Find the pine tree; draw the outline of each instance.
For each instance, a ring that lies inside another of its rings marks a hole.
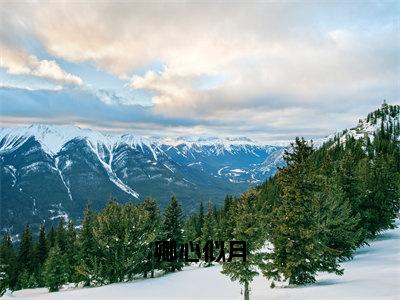
[[[193,214],[186,218],[185,222],[184,223],[184,240],[185,242],[196,241],[198,240],[197,229],[198,214]]]
[[[183,223],[183,218],[181,206],[174,194],[165,211],[164,216],[164,220],[162,226],[161,232],[163,240],[174,241],[177,245],[177,253],[180,246],[183,242],[183,235],[182,231]],[[183,266],[183,262],[177,257],[176,261],[163,264],[162,268],[168,272],[173,272],[177,270],[181,270]]]
[[[356,208],[360,213],[362,226],[367,232],[367,236],[371,238],[375,237],[381,231],[386,229],[393,228],[397,213],[400,207],[400,191],[398,188],[398,179],[399,175],[396,171],[396,167],[395,160],[389,155],[378,154],[371,162],[364,160],[360,161],[357,168],[357,173],[359,180],[359,195]]]
[[[0,289],[0,296],[3,290],[4,292],[6,288],[15,289],[17,282],[18,275],[17,270],[17,258],[15,253],[10,235],[7,232],[4,236],[0,246],[0,265],[1,271],[0,269],[2,279],[0,281],[1,282]]]
[[[278,173],[278,183],[281,187],[280,203],[273,208],[273,217],[268,219],[272,222],[269,238],[275,248],[267,256],[271,263],[265,270],[266,275],[276,280],[289,279],[289,284],[302,284],[315,282],[315,276],[318,271],[340,272],[335,257],[327,254],[326,246],[321,241],[323,237],[323,232],[314,213],[320,204],[315,193],[317,189],[309,163],[309,159],[314,149],[303,139],[296,138],[295,142],[292,146],[292,151],[286,151],[284,157],[287,167]]]
[[[66,258],[64,254],[62,254],[60,249],[58,245],[50,249],[48,257],[45,263],[44,268],[43,275],[46,287],[48,287],[50,292],[58,291],[61,286],[67,282],[68,278],[68,263]]]
[[[33,248],[32,235],[29,224],[27,224],[24,229],[22,236],[17,259],[18,263],[18,271],[19,275],[18,284],[20,288],[24,288],[29,287],[29,280],[30,274],[32,274],[34,270],[34,257]]]
[[[153,232],[148,232],[149,214],[142,206],[131,204],[120,205],[114,201],[110,201],[104,210],[99,213],[96,220],[93,231],[98,247],[97,257],[98,263],[95,267],[96,272],[95,276],[98,281],[105,283],[121,282],[127,279],[132,279],[137,274],[143,273],[142,267],[146,257]]]
[[[84,218],[82,224],[82,228],[79,235],[78,240],[78,263],[77,272],[79,273],[81,281],[84,281],[86,286],[89,286],[94,272],[94,259],[96,255],[97,245],[93,234],[93,230],[95,219],[95,215],[90,206],[91,205],[87,205],[84,212]]]
[[[38,238],[35,248],[36,248],[35,252],[36,256],[36,263],[39,265],[37,266],[42,266],[44,263],[47,257],[48,250],[47,246],[47,242],[44,224],[41,224]]]
[[[234,204],[235,199],[232,196],[228,195],[225,198],[224,202],[224,206],[222,210],[222,222],[221,227],[223,231],[223,239],[221,240],[232,240],[233,236],[232,235],[234,227],[234,220],[232,216],[233,212]]]
[[[214,213],[214,209],[211,202],[209,202],[208,205],[207,213],[204,219],[204,224],[202,230],[202,236],[201,241],[204,246],[207,242],[216,240],[216,233],[217,225],[215,219]],[[210,266],[212,262],[208,262],[204,265],[206,266]]]
[[[44,224],[41,224],[38,239],[36,244],[35,245],[34,256],[35,254],[35,269],[36,281],[38,282],[39,286],[43,286],[44,283],[41,275],[43,266],[47,257],[48,251],[46,236]]]
[[[156,262],[154,254],[155,252],[155,243],[158,239],[160,235],[160,227],[161,221],[159,208],[156,201],[152,198],[146,197],[142,205],[144,210],[148,212],[149,216],[149,221],[147,225],[145,230],[149,233],[149,239],[148,241],[149,245],[146,251],[146,258],[143,264],[142,263],[142,267],[144,274],[146,278],[149,271],[152,279],[154,276],[154,270],[159,267],[159,264]]]
[[[258,275],[260,269],[265,269],[263,258],[265,254],[261,250],[261,249],[265,242],[267,237],[264,224],[265,224],[265,217],[262,213],[257,199],[259,194],[255,189],[251,189],[242,195],[235,204],[232,210],[233,226],[234,224],[232,235],[235,241],[246,241],[246,260],[245,262],[240,259],[224,263],[222,273],[230,277],[231,280],[237,281],[244,286],[244,299],[249,300],[250,290],[249,286],[255,276]]]
[[[346,199],[337,179],[337,175],[330,177],[326,177],[322,175],[317,175],[318,190],[315,195],[317,199],[316,205],[313,207],[315,216],[318,220],[318,225],[321,229],[321,242],[325,247],[324,257],[326,257],[324,261],[325,262],[324,269],[332,272],[343,273],[335,268],[339,268],[336,262],[351,258],[354,252],[365,234],[363,229],[359,227],[360,215],[353,215],[351,205]],[[331,265],[326,264],[328,261]]]
[[[69,268],[68,273],[68,280],[71,282],[77,280],[77,276],[76,271],[78,254],[77,245],[77,233],[75,229],[73,221],[69,221],[67,226],[66,235],[66,256],[68,263]]]
[[[66,234],[65,223],[64,218],[60,218],[56,231],[56,242],[60,249],[61,253],[66,253],[67,247],[67,241]]]

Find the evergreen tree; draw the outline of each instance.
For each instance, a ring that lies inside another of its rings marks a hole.
[[[18,274],[19,272],[18,287],[23,288],[30,287],[29,279],[30,275],[34,270],[34,257],[33,248],[32,235],[29,224],[27,224],[24,229],[22,236],[17,259],[18,263]]]
[[[339,261],[352,258],[353,253],[359,244],[359,242],[365,234],[363,229],[359,227],[360,218],[359,214],[353,216],[351,206],[344,196],[342,189],[338,183],[337,176],[331,177],[326,177],[322,175],[317,175],[318,190],[315,195],[317,199],[316,205],[313,207],[315,216],[318,220],[319,227],[321,228],[321,243],[326,247],[324,252],[325,260],[332,263],[336,267],[338,267],[334,260],[335,258]],[[329,269],[329,266],[325,264],[325,270]],[[330,271],[335,272],[334,267]]]
[[[15,253],[10,235],[7,232],[4,236],[0,246],[0,271],[2,279],[0,281],[1,282],[0,287],[0,296],[6,288],[15,289],[17,282],[18,275],[17,270],[17,258]]]
[[[93,230],[95,219],[95,215],[89,204],[87,205],[84,212],[84,218],[82,224],[82,228],[79,235],[78,240],[78,263],[77,271],[80,276],[80,279],[85,282],[85,286],[89,286],[94,272],[95,258],[97,249],[97,245],[93,234]]]
[[[65,223],[64,218],[60,218],[56,231],[56,242],[60,249],[61,253],[66,253],[67,247],[67,241],[66,234]]]
[[[77,242],[77,234],[73,221],[69,221],[67,226],[66,235],[66,256],[68,263],[69,268],[68,271],[68,280],[71,282],[77,280],[77,276],[76,271],[78,255]]]
[[[104,210],[99,213],[93,229],[95,239],[98,246],[97,262],[95,276],[98,281],[105,283],[121,282],[127,279],[132,279],[134,275],[143,273],[142,267],[147,255],[150,242],[153,237],[153,232],[148,232],[149,214],[142,206],[130,204],[121,205],[111,200]]]
[[[223,231],[223,236],[222,240],[232,240],[233,236],[232,235],[234,227],[234,219],[232,215],[233,213],[234,204],[235,198],[234,200],[233,196],[227,195],[224,200],[224,205],[222,211],[222,224],[220,225]]]
[[[235,204],[232,213],[233,223],[234,225],[232,235],[235,241],[246,241],[246,262],[239,258],[240,259],[224,263],[222,273],[230,277],[231,280],[236,280],[244,286],[244,299],[249,300],[250,290],[249,286],[255,276],[258,275],[260,269],[265,269],[265,265],[263,261],[264,254],[261,249],[266,240],[265,221],[265,217],[262,213],[257,199],[259,194],[255,189],[251,189],[242,195]]]
[[[187,217],[184,223],[184,241],[187,242],[193,241],[197,241],[198,239],[197,226],[198,216],[196,213]]]
[[[143,208],[149,215],[149,220],[147,225],[145,229],[149,236],[148,242],[149,244],[146,250],[146,258],[142,265],[142,268],[145,278],[149,272],[152,279],[154,276],[154,270],[159,267],[159,264],[156,262],[154,254],[155,252],[155,243],[158,239],[160,235],[160,223],[161,221],[159,208],[156,201],[152,198],[146,197],[143,203]]]
[[[278,173],[278,183],[281,187],[280,203],[274,207],[273,213],[271,228],[269,238],[274,247],[273,251],[266,256],[272,261],[265,270],[265,274],[279,281],[282,277],[289,280],[289,284],[302,284],[315,282],[316,271],[324,271],[341,273],[335,256],[327,254],[327,247],[321,241],[323,237],[323,229],[319,225],[319,218],[315,216],[315,212],[320,205],[318,198],[315,193],[318,189],[315,183],[308,159],[313,152],[313,148],[303,139],[296,138],[291,150],[285,152],[284,157],[287,167]]]
[[[400,207],[400,191],[398,188],[398,181],[399,173],[396,173],[396,165],[394,159],[389,155],[384,155],[378,154],[371,162],[364,160],[360,161],[357,170],[359,181],[359,196],[356,209],[361,213],[361,222],[363,227],[367,232],[367,236],[371,238],[376,236],[376,234],[385,229],[394,228],[394,222]]]
[[[47,242],[45,229],[44,224],[41,224],[38,238],[35,249],[36,263],[38,267],[42,267],[47,257],[48,250],[47,246]]]
[[[183,234],[182,230],[183,224],[183,219],[181,206],[174,194],[165,211],[164,216],[164,220],[162,226],[161,232],[163,240],[167,240],[176,242],[177,246],[177,254],[180,246],[183,242]],[[183,262],[177,257],[176,261],[163,264],[162,269],[168,272],[173,272],[177,270],[181,270],[183,266]]]
[[[44,268],[43,275],[46,287],[48,287],[50,292],[58,291],[61,286],[67,282],[68,278],[68,263],[66,258],[64,254],[62,254],[60,249],[58,245],[50,249],[48,257],[45,263]]]
[[[34,249],[35,261],[35,272],[36,280],[39,286],[43,286],[44,283],[41,275],[43,266],[47,257],[48,252],[46,236],[44,224],[41,224],[40,227],[38,239]]]
[[[204,224],[202,230],[202,244],[205,245],[208,241],[212,242],[212,241],[216,240],[216,232],[217,226],[214,215],[214,209],[211,202],[209,202],[208,205],[207,213],[204,219]],[[210,266],[212,262],[208,262],[204,265],[206,266]]]

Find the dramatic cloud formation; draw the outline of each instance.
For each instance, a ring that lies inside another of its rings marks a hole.
[[[270,2],[220,2],[216,3],[188,2],[81,2],[10,3],[6,5],[3,22],[16,33],[0,32],[1,43],[21,49],[9,55],[4,49],[2,67],[12,74],[28,74],[80,86],[90,75],[86,65],[93,65],[102,72],[111,74],[122,83],[120,90],[106,91],[101,85],[92,87],[99,99],[110,106],[125,106],[148,101],[152,116],[166,119],[193,120],[199,132],[225,133],[233,130],[239,134],[287,137],[291,139],[295,135],[319,136],[352,124],[354,120],[377,106],[385,99],[391,102],[399,102],[400,47],[399,38],[399,6],[397,1],[373,2]],[[19,54],[38,49],[53,59]],[[57,59],[70,63],[74,71],[64,71],[57,63]],[[165,124],[170,132],[179,125]],[[127,97],[116,97],[114,92],[127,94]]]
[[[64,84],[83,85],[82,79],[65,71],[53,60],[40,60],[34,55],[30,55],[17,49],[8,49],[5,47],[0,47],[1,58],[0,67],[5,68],[9,74],[18,75],[30,75],[49,79]]]

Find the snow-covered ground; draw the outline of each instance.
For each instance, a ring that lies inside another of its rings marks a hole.
[[[370,243],[371,247],[365,247],[357,251],[354,260],[344,263],[345,273],[342,277],[331,274],[322,274],[318,276],[318,282],[314,285],[298,288],[278,288],[272,289],[268,286],[271,284],[261,277],[256,278],[252,285],[250,299],[255,300],[267,299],[271,300],[286,299],[336,299],[377,299],[381,300],[400,299],[400,228],[384,232],[377,240]],[[85,300],[110,299],[210,299],[242,299],[241,288],[237,283],[232,282],[225,276],[220,273],[221,266],[206,268],[189,268],[184,271],[152,279],[141,279],[133,282],[116,284],[94,288],[76,288],[54,293],[47,293],[47,289],[35,289],[19,291],[3,297],[2,299],[64,300],[69,299]]]

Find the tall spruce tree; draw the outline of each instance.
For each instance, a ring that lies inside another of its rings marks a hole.
[[[322,243],[323,237],[323,230],[319,223],[319,217],[316,217],[315,212],[320,205],[319,198],[315,195],[318,190],[309,161],[313,148],[303,139],[296,138],[291,150],[285,152],[284,157],[287,167],[279,172],[277,180],[281,188],[281,192],[279,204],[275,206],[272,212],[273,216],[268,219],[272,222],[269,238],[273,245],[273,251],[267,255],[270,262],[269,266],[265,269],[265,274],[277,280],[288,279],[290,284],[303,284],[315,282],[315,276],[318,271],[324,271],[340,273],[335,255],[328,255],[326,244]]]
[[[31,287],[30,276],[34,270],[34,257],[33,246],[32,235],[31,230],[29,224],[27,224],[24,229],[22,236],[17,259],[18,263],[18,271],[19,275],[18,284],[19,288],[24,288]]]
[[[97,245],[94,236],[93,231],[95,219],[95,214],[91,208],[92,207],[88,204],[84,211],[84,218],[82,224],[82,228],[79,235],[78,240],[78,253],[77,272],[79,275],[81,280],[84,281],[85,286],[89,286],[94,273],[96,250],[97,252]]]
[[[38,239],[35,248],[36,264],[40,269],[43,265],[47,257],[48,251],[46,235],[44,224],[41,224],[40,227]]]
[[[106,283],[120,282],[129,279],[133,279],[133,276],[142,273],[142,265],[147,253],[152,234],[148,229],[149,219],[149,213],[141,206],[128,203],[124,205],[119,204],[114,201],[110,201],[104,210],[101,211],[97,216],[93,231],[98,247],[97,261],[95,277],[101,282]]]
[[[204,219],[204,224],[202,230],[202,236],[201,240],[203,245],[205,246],[207,242],[212,242],[217,239],[216,238],[217,223],[215,222],[214,208],[211,202],[209,202],[208,205],[207,213]],[[210,262],[206,262],[205,266],[209,266],[213,263]]]
[[[144,274],[144,277],[147,277],[148,272],[153,279],[155,269],[159,267],[159,265],[155,259],[155,242],[159,239],[160,235],[160,228],[161,220],[159,208],[157,203],[153,198],[146,197],[143,203],[143,208],[149,215],[149,220],[146,226],[145,230],[148,232],[149,236],[148,242],[148,246],[146,250],[146,257],[142,265],[142,270]]]
[[[244,261],[240,258],[224,263],[222,273],[228,275],[232,281],[237,281],[244,286],[244,300],[249,300],[250,294],[250,284],[253,280],[253,278],[259,274],[259,270],[266,269],[263,260],[265,254],[261,250],[266,241],[267,235],[264,224],[265,224],[265,218],[260,207],[258,199],[259,194],[256,190],[252,188],[241,196],[235,203],[232,208],[232,212],[231,216],[233,221],[232,236],[235,241],[246,241],[246,261]]]
[[[43,266],[47,257],[48,252],[48,248],[47,244],[46,235],[44,224],[40,225],[39,235],[37,241],[35,245],[34,253],[35,259],[34,258],[35,264],[35,268],[34,273],[35,271],[36,280],[39,286],[44,286],[44,281],[43,283],[42,276]]]
[[[68,264],[67,260],[65,256],[61,251],[58,245],[57,245],[50,249],[49,254],[44,266],[43,275],[46,287],[48,287],[50,292],[58,291],[61,286],[67,282],[68,278]]]
[[[78,255],[77,242],[77,234],[73,221],[69,221],[67,226],[66,235],[66,252],[65,252],[68,263],[68,279],[71,283],[72,282],[77,280],[77,276],[76,271]]]
[[[61,253],[66,253],[67,247],[67,240],[66,235],[65,222],[64,218],[60,218],[59,221],[56,231],[56,242],[60,249]]]
[[[177,253],[179,252],[179,248],[183,241],[183,214],[181,206],[177,199],[175,195],[173,195],[166,209],[164,214],[164,218],[161,231],[161,235],[164,241],[165,240],[176,242],[177,246]],[[162,269],[168,272],[173,272],[177,270],[181,270],[184,264],[182,260],[177,257],[175,261],[171,262],[167,262],[162,264]]]

